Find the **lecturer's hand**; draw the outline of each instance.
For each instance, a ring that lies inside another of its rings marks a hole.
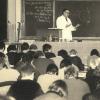
[[[74,27],[78,28],[80,25],[81,24],[78,24]]]

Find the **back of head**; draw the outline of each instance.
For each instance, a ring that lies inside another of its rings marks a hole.
[[[90,55],[93,56],[93,55],[100,56],[98,50],[96,49],[92,49]]]
[[[36,45],[35,44],[31,44],[29,49],[31,50],[35,50],[36,51],[38,49]]]
[[[16,51],[17,50],[16,45],[12,44],[8,46],[7,51],[8,52],[12,51]]]
[[[67,84],[62,80],[58,80],[54,82],[50,85],[49,90],[49,91],[54,92],[55,92],[62,97],[65,96],[67,96],[68,92]]]
[[[47,67],[46,73],[47,71],[47,73],[58,74],[58,67],[54,64],[49,64]]]
[[[26,42],[24,42],[21,46],[21,50],[23,51],[24,50],[28,50],[29,48],[29,44]]]
[[[66,79],[71,77],[75,77],[76,78],[78,74],[78,72],[73,65],[70,65],[70,67],[69,65],[67,69],[66,67],[65,73],[65,77]]]
[[[16,66],[16,68],[21,74],[30,75],[34,72],[34,68],[33,67],[30,63],[24,62],[18,62]]]
[[[68,55],[67,51],[62,49],[63,50],[58,51],[58,56],[62,56],[60,57],[64,58],[68,57]]]
[[[67,66],[72,65],[72,63],[70,59],[65,59],[63,60],[62,60],[60,64],[60,68],[69,67]]]
[[[49,51],[52,47],[50,44],[44,44],[43,47],[43,52]]]
[[[78,52],[74,49],[73,49],[71,50],[70,51],[70,55],[76,55],[77,53]]]

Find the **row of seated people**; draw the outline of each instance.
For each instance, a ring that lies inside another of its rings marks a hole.
[[[73,49],[70,51],[70,55],[68,54],[66,50],[62,50],[58,51],[58,56],[51,52],[51,45],[47,44],[43,45],[43,51],[38,50],[36,45],[32,44],[33,45],[29,46],[28,43],[23,43],[21,47],[21,52],[17,52],[16,46],[14,45],[9,45],[7,49],[7,54],[3,54],[5,45],[4,43],[0,43],[0,94],[3,95],[8,95],[9,97],[13,97],[13,99],[20,100],[34,100],[32,99],[40,100],[44,99],[44,100],[48,99],[52,100],[58,98],[56,99],[67,100],[80,100],[84,99],[86,100],[92,98],[92,96],[94,96],[95,91],[100,90],[98,90],[100,85],[100,76],[99,55],[98,51],[94,48],[91,52],[91,56],[88,59],[89,68],[87,72],[86,77],[84,80],[78,78],[78,75],[79,71],[84,70],[84,65],[81,60],[77,55],[77,51]]]

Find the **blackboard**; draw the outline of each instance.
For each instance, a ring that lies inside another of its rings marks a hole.
[[[37,34],[37,30],[42,29],[46,29],[53,26],[53,0],[25,0],[24,4],[25,2],[25,29],[26,35],[33,36],[35,36]]]
[[[73,36],[76,37],[100,37],[100,1],[66,1],[62,0],[64,1],[60,0],[62,1],[58,0],[60,1],[56,1],[56,9],[55,13],[56,11],[55,18],[56,16],[55,21],[56,19],[56,18],[62,14],[63,9],[69,9],[71,11],[70,18],[72,21],[73,25],[75,25],[79,23],[81,25],[77,31],[75,32],[73,32]]]

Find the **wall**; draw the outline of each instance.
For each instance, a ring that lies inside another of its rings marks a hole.
[[[18,26],[18,22],[21,22],[21,0],[8,0],[8,11],[7,16],[8,14],[7,18],[8,16],[7,21],[8,21],[7,26],[8,30],[7,28],[8,37],[8,41],[11,42],[16,42],[18,37],[16,36],[18,36],[17,31]]]

